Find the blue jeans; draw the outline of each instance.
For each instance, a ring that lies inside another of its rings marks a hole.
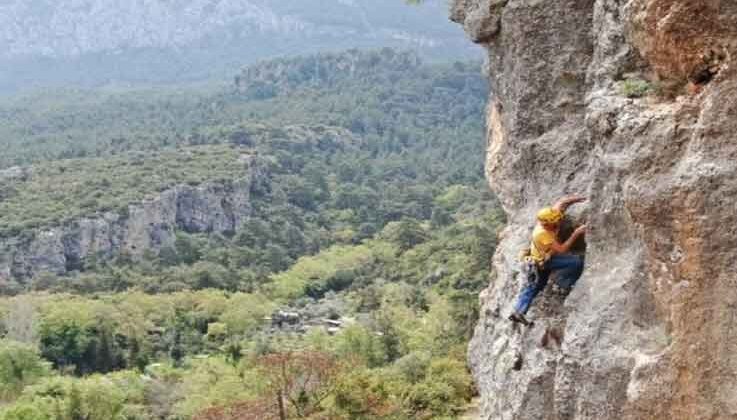
[[[526,314],[533,301],[538,294],[544,290],[548,282],[550,275],[554,272],[558,272],[558,284],[562,287],[571,288],[581,276],[583,269],[583,260],[580,256],[569,254],[559,254],[551,257],[539,271],[539,277],[537,282],[528,284],[521,294],[514,310],[522,314]]]

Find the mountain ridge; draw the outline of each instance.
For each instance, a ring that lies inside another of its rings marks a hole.
[[[185,3],[150,0],[128,4],[105,0],[66,0],[55,2],[13,0],[0,5],[0,69],[0,90],[69,83],[86,85],[197,80],[229,76],[243,65],[278,56],[360,47],[397,47],[414,49],[428,56],[459,59],[477,57],[478,51],[464,42],[462,33],[444,18],[446,5],[438,0],[415,7],[393,0],[381,0],[377,2],[332,0],[327,2],[314,0],[272,2],[265,0],[189,0]],[[47,75],[43,70],[51,66],[57,68],[56,75]]]

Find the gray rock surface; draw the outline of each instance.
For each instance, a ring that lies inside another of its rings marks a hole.
[[[252,185],[264,176],[259,164],[244,161],[251,169],[244,178],[224,183],[209,183],[199,186],[179,186],[163,192],[154,198],[128,206],[127,214],[108,213],[78,220],[71,224],[36,230],[19,237],[0,239],[0,281],[12,279],[23,281],[39,273],[63,274],[79,268],[84,259],[89,257],[108,258],[124,253],[135,257],[147,252],[158,253],[162,248],[174,246],[175,230],[181,230],[192,233],[207,232],[228,233],[238,231],[247,220],[251,213],[250,193]]]
[[[737,217],[737,64],[737,2],[730,0],[510,0],[506,3],[483,0],[454,0],[451,16],[488,50],[492,92],[488,109],[488,178],[508,214],[510,221],[494,259],[496,277],[481,296],[482,316],[469,349],[470,362],[481,394],[483,419],[635,419],[710,420],[737,419],[737,272],[737,233],[734,228]],[[586,266],[582,279],[566,300],[546,292],[529,314],[537,323],[531,329],[519,330],[505,320],[524,282],[516,273],[515,255],[528,241],[536,210],[566,193],[585,193],[590,199],[583,212],[588,215]],[[629,78],[641,80],[651,89],[642,98],[628,93]]]

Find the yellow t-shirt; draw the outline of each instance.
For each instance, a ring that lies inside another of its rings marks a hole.
[[[534,229],[532,235],[532,241],[530,247],[531,257],[534,261],[539,263],[547,260],[551,253],[551,247],[556,239],[556,234],[545,229],[539,224]]]

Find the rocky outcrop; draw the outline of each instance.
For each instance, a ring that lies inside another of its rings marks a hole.
[[[253,187],[263,184],[265,175],[255,158],[249,158],[245,164],[250,168],[245,177],[227,182],[213,182],[197,186],[182,185],[166,191],[153,198],[128,206],[127,214],[107,213],[92,217],[80,219],[66,225],[36,230],[17,237],[0,240],[0,280],[26,280],[39,273],[63,274],[82,268],[84,260],[91,257],[107,259],[127,252],[131,257],[141,256],[145,252],[158,253],[162,248],[174,246],[175,234],[177,230],[193,233],[213,232],[226,234],[237,232],[251,215],[251,192]]]
[[[472,39],[487,46],[492,92],[488,109],[488,178],[510,218],[494,261],[496,277],[481,297],[482,316],[469,349],[471,365],[481,393],[484,419],[637,419],[710,420],[737,419],[737,277],[734,266],[737,256],[736,197],[737,189],[737,2],[729,0],[454,0],[452,18],[464,26]],[[545,294],[530,313],[537,323],[531,329],[517,330],[505,319],[522,285],[513,259],[529,237],[536,209],[571,191],[589,195],[585,275],[566,300]],[[635,82],[645,89],[634,95],[629,88]]]

